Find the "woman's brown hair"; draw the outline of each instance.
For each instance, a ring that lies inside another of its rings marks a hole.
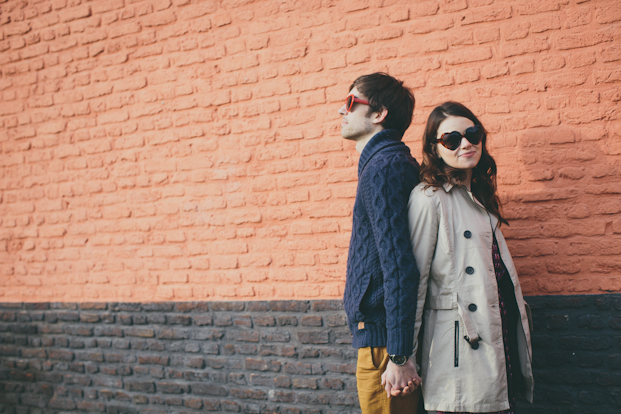
[[[497,171],[496,163],[486,149],[487,134],[485,128],[476,116],[465,106],[456,102],[446,102],[432,110],[427,122],[423,138],[423,160],[420,173],[421,180],[429,187],[439,187],[448,182],[459,184],[465,180],[467,175],[466,171],[448,166],[439,156],[437,152],[437,132],[441,123],[450,116],[467,118],[483,130],[482,147],[482,154],[479,162],[472,172],[471,190],[473,194],[485,207],[491,213],[497,216],[500,222],[508,224],[507,220],[502,216],[500,202],[497,193],[496,177]]]

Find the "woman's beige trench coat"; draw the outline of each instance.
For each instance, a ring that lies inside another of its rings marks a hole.
[[[411,238],[415,256],[420,272],[420,280],[414,338],[418,338],[419,331],[423,325],[421,378],[426,410],[479,413],[509,409],[505,356],[497,287],[492,256],[493,232],[494,228],[501,256],[513,283],[520,315],[518,325],[519,367],[524,377],[525,397],[532,402],[533,387],[531,339],[528,317],[517,274],[505,240],[498,226],[498,219],[487,211],[464,187],[447,184],[435,191],[433,187],[424,190],[425,184],[421,183],[412,191],[409,202],[409,221]],[[415,340],[414,352],[419,348]]]

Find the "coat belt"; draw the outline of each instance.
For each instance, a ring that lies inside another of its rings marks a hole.
[[[467,309],[460,303],[457,292],[445,295],[427,296],[425,306],[427,309],[440,310],[449,310],[457,308],[460,317],[466,329],[467,336],[465,339],[472,345],[477,343],[481,339],[477,332],[476,327],[470,317]]]

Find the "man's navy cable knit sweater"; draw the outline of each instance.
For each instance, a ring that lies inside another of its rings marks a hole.
[[[408,202],[411,191],[419,182],[419,167],[406,145],[400,141],[401,133],[396,130],[382,130],[367,143],[361,154],[358,169],[358,186],[353,213],[353,225],[348,257],[344,303],[353,340],[352,344],[354,348],[387,346],[388,354],[411,355],[413,346],[413,336],[419,280],[420,276],[416,264],[409,236],[408,215]],[[359,322],[364,322],[364,328],[359,330]]]

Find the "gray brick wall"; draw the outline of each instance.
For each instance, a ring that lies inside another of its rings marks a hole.
[[[67,411],[90,413],[185,413],[210,412],[277,413],[350,413],[358,411],[355,378],[355,356],[341,303],[337,301],[273,301],[269,302],[162,303],[38,304],[0,304],[0,413],[59,413]]]
[[[533,311],[534,328],[533,337],[533,362],[535,378],[535,404],[523,404],[520,413],[545,414],[621,414],[621,295],[616,294],[605,295],[539,296],[526,298]]]
[[[176,413],[221,412],[298,414],[359,413],[355,380],[355,354],[340,301],[272,301],[267,302],[161,303],[105,303],[97,304],[49,303],[0,304],[0,412],[22,414],[78,412],[85,413]],[[620,413],[621,399],[621,295],[596,295],[592,296],[543,296],[526,298],[533,308],[535,331],[533,337],[536,388],[534,405],[519,401],[518,413],[549,414]]]

